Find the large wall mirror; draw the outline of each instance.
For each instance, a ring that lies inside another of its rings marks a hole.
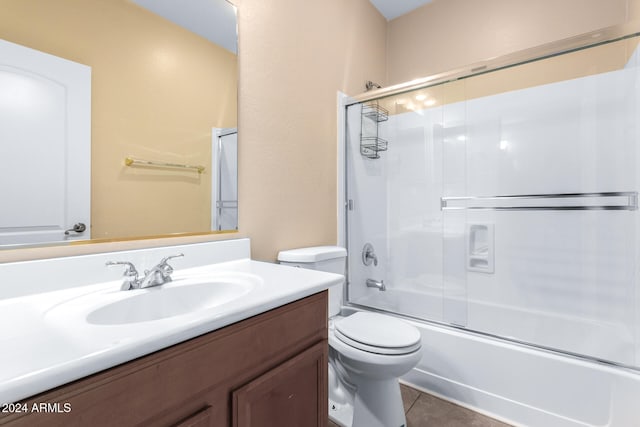
[[[0,17],[0,166],[0,198],[13,207],[13,214],[0,214],[0,248],[81,240],[116,240],[193,233],[204,233],[237,230],[237,40],[235,8],[225,0],[4,0]],[[86,193],[88,218],[74,217],[60,198],[78,198]],[[48,72],[62,73],[66,62],[76,69],[63,78],[52,77],[48,95],[30,99],[32,86],[47,87]],[[75,96],[83,90],[70,87],[87,83],[90,97]],[[65,138],[80,140],[90,150],[76,149]],[[5,61],[15,54],[18,65]],[[85,121],[78,132],[71,125]],[[73,107],[76,97],[80,103]]]

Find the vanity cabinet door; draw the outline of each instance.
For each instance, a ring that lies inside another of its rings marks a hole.
[[[264,427],[287,426],[326,427],[326,422],[328,410],[326,393],[327,383],[327,360],[328,344],[324,340],[250,382],[241,388],[233,392],[232,398],[233,402],[233,427]]]

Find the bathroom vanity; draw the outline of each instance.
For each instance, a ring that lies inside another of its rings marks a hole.
[[[327,422],[327,288],[342,276],[262,263],[242,258],[180,270],[177,262],[173,288],[189,289],[195,279],[252,275],[260,279],[248,292],[219,306],[199,308],[193,313],[182,313],[128,322],[126,317],[90,317],[96,312],[95,301],[100,300],[119,309],[123,307],[115,297],[123,299],[118,281],[53,290],[47,293],[22,295],[0,300],[0,321],[10,321],[5,317],[18,312],[20,303],[43,308],[41,328],[64,337],[58,346],[41,338],[47,335],[27,328],[38,326],[38,322],[26,326],[23,339],[19,336],[0,338],[3,354],[0,359],[0,425],[15,426],[192,426],[325,426]],[[248,242],[227,243],[220,252],[231,258],[238,248],[241,256],[248,255]],[[201,255],[186,247],[184,259],[200,265],[199,259],[217,258],[209,246]],[[11,266],[0,265],[0,274],[9,279],[17,277]],[[160,290],[146,291],[146,295],[163,295],[173,287]],[[98,255],[97,265],[115,254]],[[138,251],[116,254],[135,259]],[[136,259],[158,258],[156,253]],[[183,295],[168,293],[173,298],[180,299]],[[61,301],[56,301],[56,295],[66,295]]]
[[[17,405],[26,405],[26,409],[12,408],[13,414],[2,413],[0,425],[33,427],[70,426],[123,426],[134,425],[196,427],[215,426],[325,426],[327,417],[326,380],[327,360],[326,295],[325,291],[138,359],[22,401]],[[43,408],[43,412],[31,411],[44,403],[53,404],[54,408]]]

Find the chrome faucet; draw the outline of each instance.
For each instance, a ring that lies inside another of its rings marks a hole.
[[[185,256],[181,253],[179,254],[163,258],[156,266],[149,270],[145,270],[145,274],[144,278],[140,279],[139,274],[133,263],[126,261],[110,261],[106,262],[106,266],[119,265],[126,265],[127,267],[124,272],[123,282],[121,288],[121,290],[139,289],[161,285],[172,281],[171,275],[174,271],[173,267],[168,264],[168,260],[175,258]]]
[[[145,270],[145,276],[140,283],[140,288],[144,288],[158,286],[172,281],[171,275],[174,271],[173,267],[166,262],[171,259],[184,256],[183,252],[179,254],[163,258],[156,266],[149,270]]]

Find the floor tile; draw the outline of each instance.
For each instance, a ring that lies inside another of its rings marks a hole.
[[[401,384],[401,391],[403,403],[407,421],[407,427],[509,427],[509,425],[460,406]],[[328,427],[339,427],[338,425],[329,420]]]
[[[410,387],[400,384],[402,399],[405,413],[409,411],[412,406],[416,401],[420,395],[420,391]]]
[[[442,427],[507,427],[509,425],[441,399],[421,392],[420,395],[407,414],[407,427],[429,427],[433,426]]]

